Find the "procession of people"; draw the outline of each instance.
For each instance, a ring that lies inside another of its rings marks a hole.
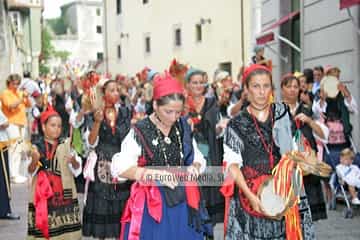
[[[337,167],[329,156],[336,154],[353,157],[347,149],[352,148],[350,114],[357,114],[357,105],[349,90],[339,79],[340,69],[333,66],[322,67],[286,74],[280,79],[273,79],[271,61],[263,58],[263,46],[257,46],[251,64],[241,67],[236,80],[225,70],[215,70],[214,79],[208,79],[208,74],[195,66],[188,66],[175,59],[165,71],[145,67],[134,76],[119,74],[114,76],[98,73],[92,69],[82,75],[66,72],[55,76],[47,75],[33,81],[26,75],[27,85],[19,74],[12,74],[7,78],[6,89],[1,93],[0,128],[0,219],[19,220],[16,209],[10,209],[11,185],[31,182],[29,191],[27,239],[80,239],[85,236],[100,239],[229,239],[317,239],[313,222],[328,218],[327,212],[331,194],[328,176],[311,169],[312,165],[321,163],[335,171]],[[275,201],[274,205],[288,204],[278,213],[271,215],[261,194],[269,178],[285,186],[288,191],[298,193],[285,199]],[[223,180],[214,185],[201,184],[195,179],[215,168],[222,169]],[[356,187],[351,187],[352,204],[359,204]],[[281,81],[281,96],[275,96],[274,81]],[[284,171],[289,180],[278,180],[275,174]],[[191,182],[180,177],[196,176]],[[225,232],[215,231],[222,224]],[[79,203],[79,193],[85,203]],[[295,151],[300,158],[292,157]]]

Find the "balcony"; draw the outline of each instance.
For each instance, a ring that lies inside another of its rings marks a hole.
[[[15,10],[20,9],[33,8],[37,7],[42,8],[43,6],[43,0],[7,0],[7,5],[9,10]]]

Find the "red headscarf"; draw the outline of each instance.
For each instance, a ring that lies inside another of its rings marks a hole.
[[[164,75],[158,75],[154,80],[153,95],[153,99],[156,100],[160,99],[161,97],[169,95],[178,93],[179,94],[184,94],[184,90],[181,84],[173,77],[166,71]]]
[[[249,75],[253,72],[257,70],[263,70],[269,72],[271,75],[271,72],[269,68],[265,66],[257,64],[253,64],[249,66],[250,67],[245,68],[242,78],[242,82],[245,83],[246,80]]]
[[[41,125],[42,124],[44,124],[50,117],[55,116],[60,116],[54,109],[51,105],[48,105],[47,109],[45,110],[47,111],[42,112],[40,118]]]

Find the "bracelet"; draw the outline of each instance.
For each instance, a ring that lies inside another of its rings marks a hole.
[[[146,172],[146,168],[145,167],[140,177],[140,181],[144,181],[144,177]]]

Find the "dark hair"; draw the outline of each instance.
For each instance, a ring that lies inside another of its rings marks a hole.
[[[6,81],[6,85],[9,86],[10,83],[14,81],[20,81],[21,83],[21,76],[18,74],[10,74],[7,79]]]
[[[314,81],[313,70],[309,68],[307,68],[303,70],[303,73],[306,78],[306,83],[313,83]]]
[[[316,71],[314,70],[319,71],[321,71],[319,72],[324,73],[324,68],[322,66],[318,65],[319,66],[315,66],[313,70]]]
[[[289,73],[290,74],[286,74],[282,77],[280,87],[281,85],[281,89],[282,88],[290,83],[295,80],[297,82],[298,86],[300,86],[300,82],[298,78],[296,78],[293,74]]]
[[[60,118],[61,122],[62,125],[62,119],[60,115],[58,114],[54,114],[52,115],[51,115],[45,120],[43,124],[46,125],[51,118],[56,117]]]
[[[257,69],[252,72],[246,77],[245,82],[246,87],[249,87],[249,83],[252,77],[256,75],[262,75],[264,74],[269,76],[269,77],[272,85],[272,77],[271,72],[267,71],[263,69]]]
[[[31,78],[31,73],[29,71],[25,71],[23,74],[23,77],[26,78]]]
[[[174,94],[167,95],[162,97],[157,100],[156,101],[157,106],[162,106],[166,105],[172,101],[182,101],[183,103],[185,102],[185,98],[183,94],[176,93]]]
[[[103,86],[102,89],[102,93],[105,94],[105,91],[108,85],[112,83],[113,83],[117,84],[116,80],[111,80],[113,79],[106,81]]]

